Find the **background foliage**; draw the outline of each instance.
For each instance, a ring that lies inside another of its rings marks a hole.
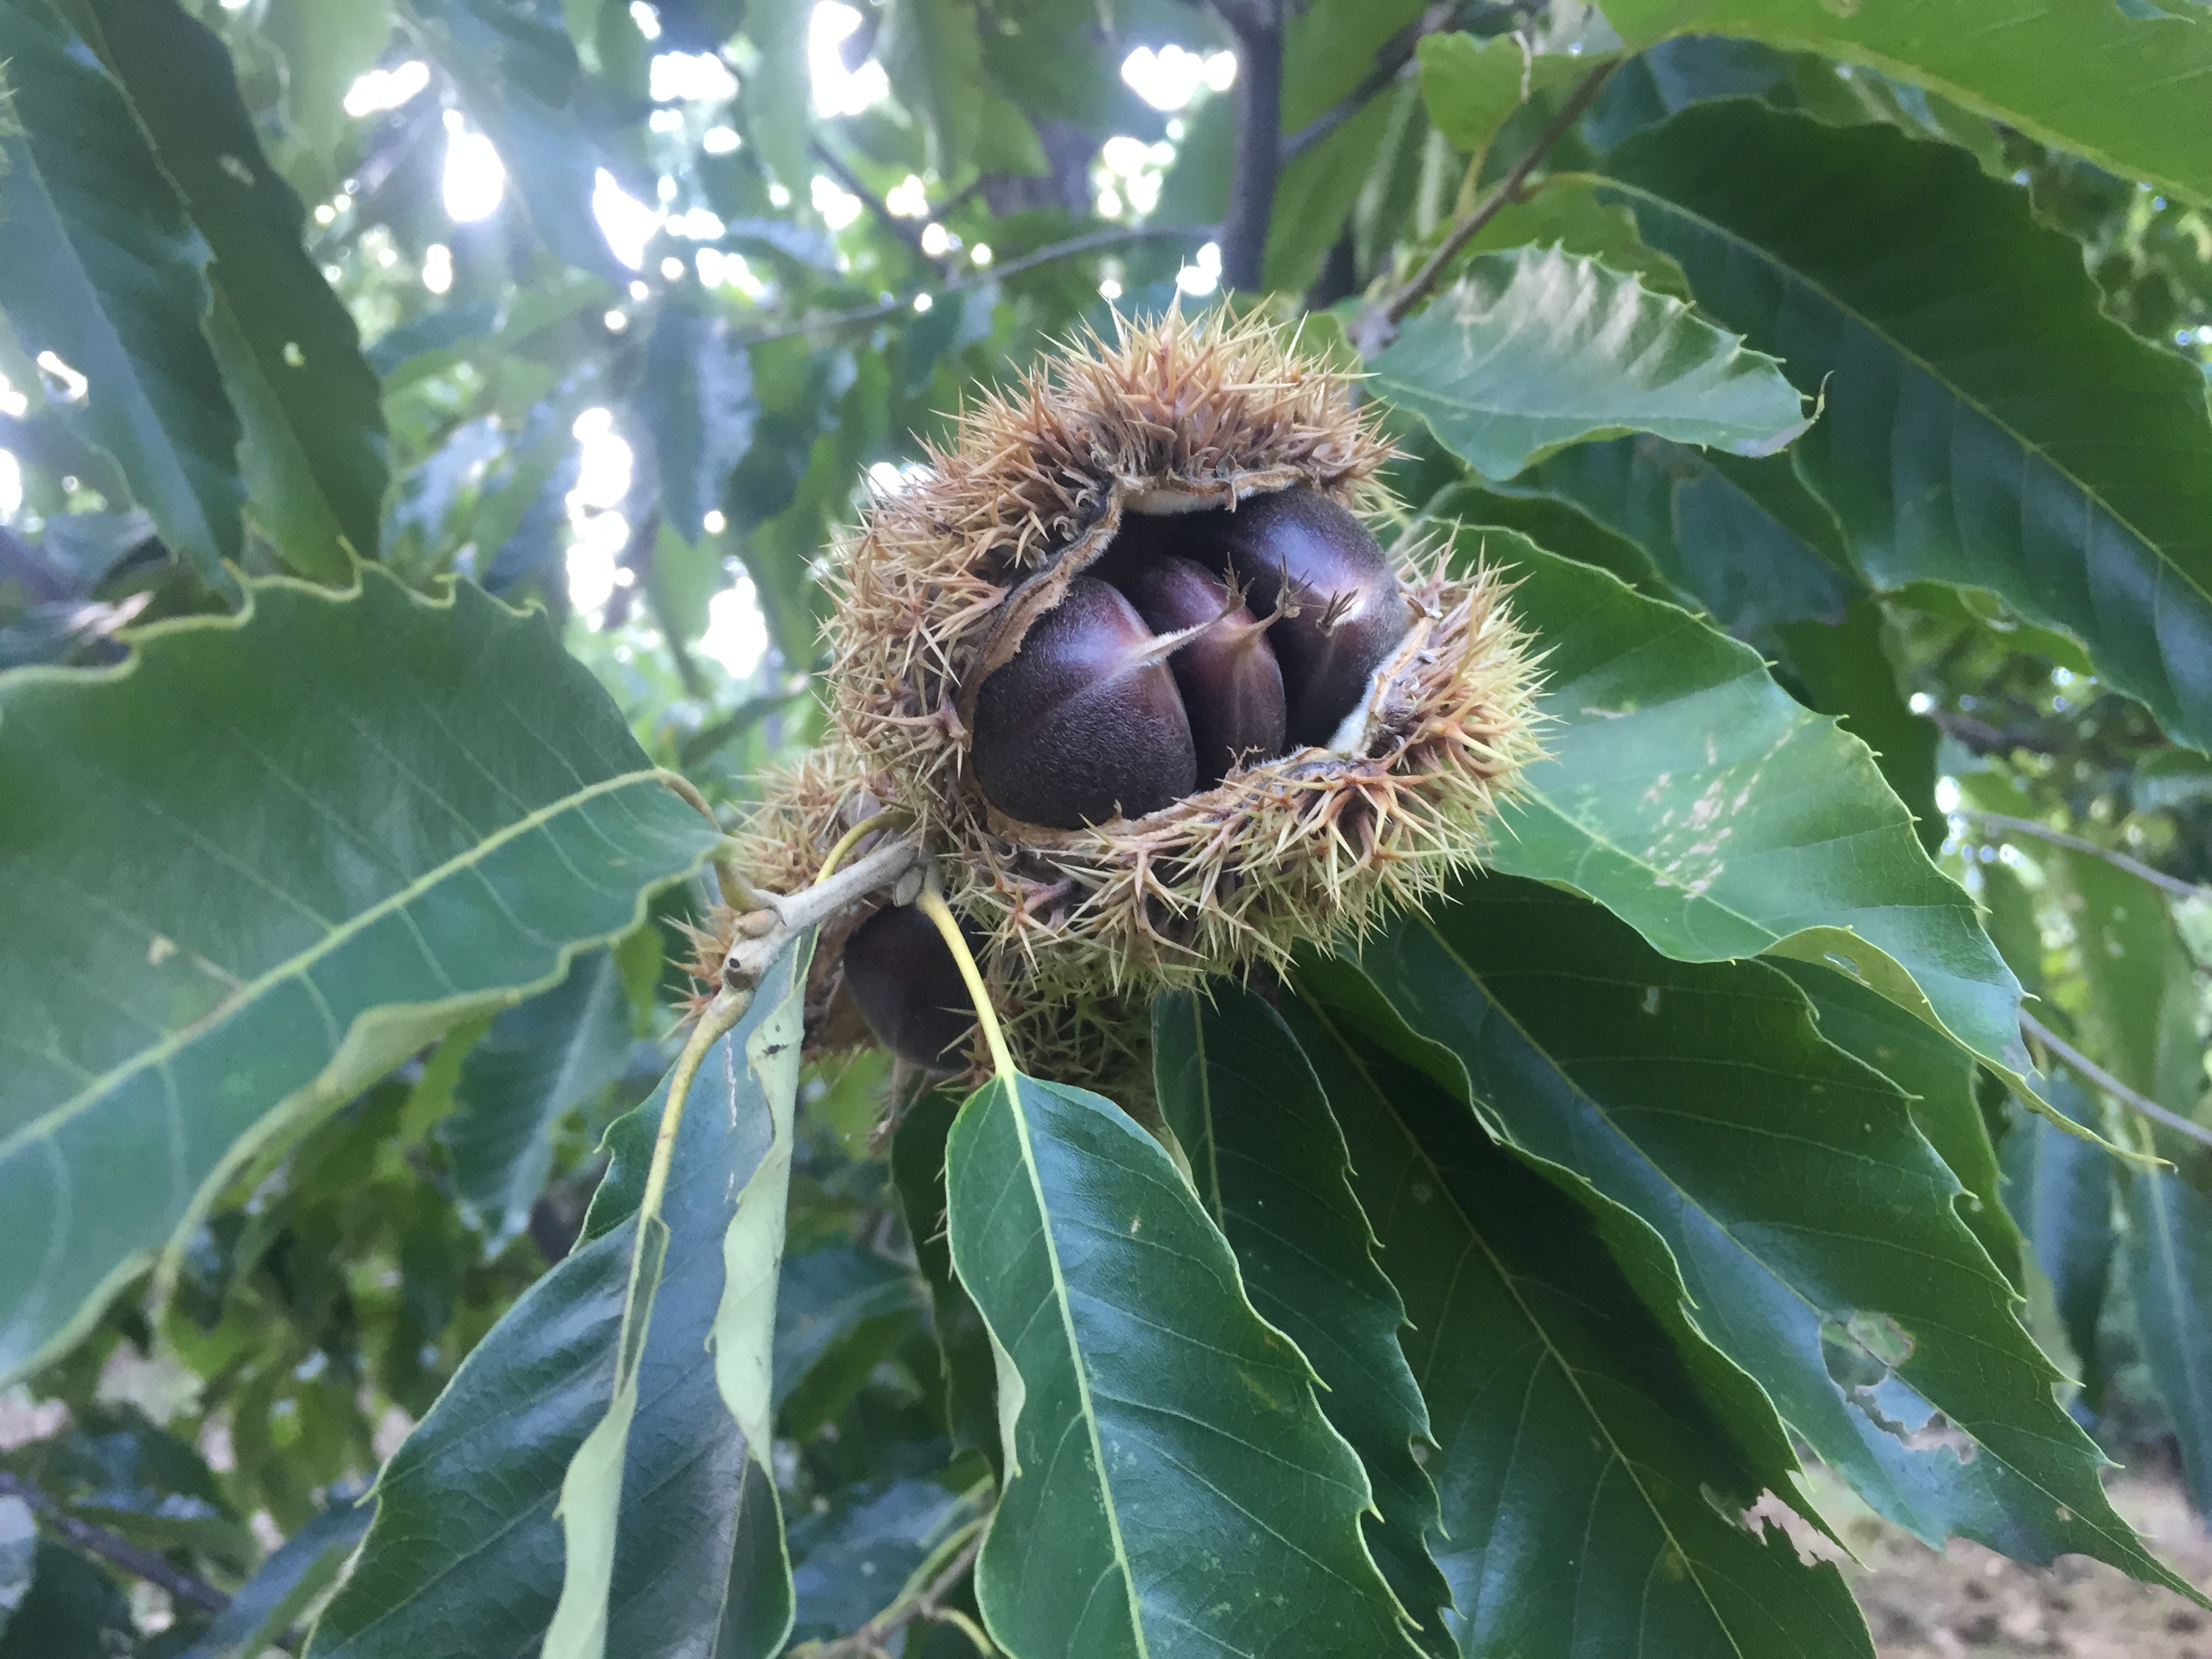
[[[1826,1528],[1801,1472],[1820,1465],[1923,1540],[1970,1536],[2031,1563],[2075,1550],[2171,1583],[2102,1497],[2099,1461],[2177,1455],[2197,1504],[2212,1504],[2212,17],[2193,5],[1759,0],[0,0],[0,1659],[112,1654],[777,1653],[1180,1653],[1226,1637],[1275,1653],[1866,1655],[1842,1578],[1746,1511],[1763,1497]],[[1396,441],[1397,526],[1508,568],[1547,669],[1547,747],[1481,881],[1285,981],[1152,1010],[1159,1101],[1189,1170],[1110,1102],[1056,1080],[1003,1078],[967,1103],[926,1094],[884,1135],[884,1058],[791,1068],[790,957],[695,1088],[666,1206],[640,1207],[714,828],[664,784],[680,772],[727,823],[762,767],[817,738],[823,560],[869,492],[896,489],[960,404],[1073,332],[1222,292],[1365,366]],[[668,1241],[647,1335],[624,1347],[625,1275],[637,1236]]]

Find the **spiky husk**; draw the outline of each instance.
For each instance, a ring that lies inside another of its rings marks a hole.
[[[908,488],[876,501],[836,557],[830,703],[853,775],[910,816],[943,861],[950,902],[988,936],[989,974],[1026,1005],[1053,1006],[1090,993],[1130,998],[1287,958],[1299,940],[1360,931],[1381,902],[1414,905],[1481,854],[1485,825],[1533,752],[1529,653],[1490,574],[1451,574],[1440,556],[1400,564],[1418,620],[1371,691],[1363,742],[1347,752],[1313,749],[1234,771],[1224,783],[1151,815],[1072,832],[1012,821],[985,801],[968,772],[969,717],[976,686],[1111,540],[1125,512],[1222,504],[1301,483],[1360,510],[1381,504],[1376,473],[1391,453],[1369,418],[1352,409],[1348,377],[1308,356],[1267,322],[1217,313],[1194,320],[1175,314],[1072,348],[1008,395],[988,394],[959,419],[956,438]]]

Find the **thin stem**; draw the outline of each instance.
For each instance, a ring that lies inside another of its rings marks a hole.
[[[2204,1146],[2212,1146],[2212,1132],[2130,1088],[2090,1060],[2024,1010],[2020,1017],[2022,1030],[2029,1038],[2043,1046],[2092,1085],[2106,1092],[2139,1114]]]
[[[871,833],[907,822],[908,815],[896,809],[890,809],[874,814],[852,827],[833,845],[815,876],[817,883],[829,878],[858,843]]]
[[[1474,19],[1468,14],[1486,10],[1512,15],[1511,8],[1471,8],[1449,2],[1431,6],[1421,18],[1402,28],[1376,52],[1375,66],[1351,93],[1282,143],[1279,162],[1285,167],[1312,149],[1359,112],[1376,96],[1409,74],[1421,40],[1448,28],[1462,27]]]
[[[1960,807],[1951,814],[1988,827],[2024,835],[2096,857],[2163,890],[2185,898],[2212,896],[2212,890],[2168,875],[2123,854],[2035,821]]]
[[[957,922],[945,901],[933,868],[927,876],[918,902],[925,915],[935,925],[956,960],[969,993],[998,1077],[1009,1081],[1018,1073],[981,973]]]
[[[1237,134],[1228,206],[1221,237],[1223,283],[1231,289],[1255,290],[1262,285],[1265,252],[1281,156],[1282,17],[1279,0],[1216,0],[1216,9],[1237,37],[1238,64],[1236,83]]]
[[[827,1643],[809,1642],[793,1650],[793,1659],[868,1659],[887,1652],[886,1642],[918,1620],[956,1625],[986,1656],[999,1652],[982,1632],[960,1611],[939,1605],[972,1568],[984,1538],[981,1522],[968,1529],[972,1534],[949,1565],[923,1589],[916,1589],[911,1579],[898,1598],[853,1633]]]
[[[916,299],[973,289],[1057,261],[1136,241],[1176,240],[1200,243],[1218,239],[1218,231],[1212,226],[1146,225],[1113,228],[1075,236],[1008,261],[960,273],[933,289],[922,289],[897,298],[804,320],[743,337],[737,343],[750,347],[832,328],[876,319],[912,308]]]
[[[211,1584],[173,1565],[163,1557],[97,1525],[70,1515],[61,1504],[33,1484],[13,1474],[0,1472],[0,1495],[17,1496],[52,1528],[71,1544],[164,1589],[175,1601],[219,1614],[229,1606],[230,1597]]]
[[[918,225],[893,213],[884,200],[878,195],[818,137],[810,142],[810,149],[836,177],[843,188],[863,202],[871,213],[924,264],[941,272],[945,269],[944,263],[926,250]]]
[[[1578,82],[1551,123],[1494,188],[1451,232],[1405,287],[1382,310],[1379,316],[1393,329],[1431,291],[1451,261],[1517,194],[1533,170],[1595,97],[1618,64],[1609,61],[1596,67]]]

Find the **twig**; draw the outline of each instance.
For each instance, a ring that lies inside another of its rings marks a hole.
[[[1279,0],[1215,0],[1215,8],[1237,37],[1238,65],[1236,83],[1237,134],[1228,206],[1221,235],[1222,280],[1227,288],[1255,290],[1262,286],[1265,253],[1281,155],[1282,13]]]
[[[2212,1132],[2132,1089],[2091,1060],[2024,1010],[2021,1015],[2021,1025],[2024,1035],[2044,1047],[2092,1085],[2109,1094],[2135,1111],[2201,1144],[2212,1147]]]
[[[983,1654],[996,1652],[987,1638],[963,1613],[939,1605],[972,1567],[985,1536],[980,1525],[948,1565],[918,1594],[904,1595],[850,1635],[825,1643],[806,1643],[793,1650],[793,1659],[875,1659],[887,1652],[887,1641],[918,1620],[953,1624],[963,1631]]]
[[[2212,890],[2165,873],[2119,852],[2034,821],[1971,809],[1957,808],[1951,815],[2001,830],[2008,830],[2097,857],[2155,886],[2185,898],[2212,896]]]
[[[1595,98],[1618,64],[1611,61],[1597,66],[1577,85],[1551,123],[1494,188],[1452,231],[1405,287],[1379,311],[1361,320],[1362,345],[1370,337],[1379,348],[1383,330],[1370,325],[1377,316],[1390,331],[1431,292],[1449,264],[1478,233],[1516,197],[1531,173]]]
[[[211,1584],[173,1565],[164,1557],[135,1544],[100,1526],[70,1515],[58,1501],[25,1479],[0,1471],[0,1494],[16,1496],[71,1544],[164,1589],[173,1600],[218,1614],[228,1607],[230,1597]]]
[[[921,852],[918,840],[907,836],[889,842],[826,878],[788,896],[760,890],[756,895],[763,908],[740,921],[740,935],[724,958],[723,983],[731,991],[753,988],[793,934],[816,924],[871,892],[902,881],[917,861]]]
[[[933,289],[919,289],[901,297],[813,318],[743,337],[736,343],[747,348],[827,329],[875,319],[912,308],[917,299],[974,289],[1055,261],[1132,242],[1158,240],[1179,240],[1200,242],[1216,240],[1218,231],[1212,226],[1146,225],[1113,228],[1076,236],[1011,260],[953,276]]]
[[[875,193],[818,136],[810,141],[810,149],[836,178],[841,185],[860,200],[872,214],[924,264],[943,273],[946,268],[944,262],[928,252],[922,241],[920,226],[893,213],[884,198]]]
[[[1375,68],[1344,98],[1282,143],[1279,162],[1285,167],[1306,153],[1358,112],[1375,97],[1409,73],[1420,41],[1429,35],[1460,25],[1466,7],[1447,2],[1431,6],[1422,17],[1397,32],[1376,54]]]

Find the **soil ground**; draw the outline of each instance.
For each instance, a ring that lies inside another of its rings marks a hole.
[[[1822,1487],[1820,1498],[1863,1565],[1844,1565],[1884,1659],[2212,1659],[2212,1616],[2173,1592],[2137,1583],[2113,1568],[2082,1557],[2067,1556],[2045,1570],[2024,1567],[1975,1544],[1956,1540],[1938,1553],[1861,1509],[1846,1518],[1844,1504],[1828,1504],[1832,1488]],[[2189,1508],[2175,1471],[2151,1464],[2112,1474],[2107,1486],[2116,1508],[2143,1534],[2154,1553],[2200,1589],[2212,1594],[2212,1534]]]

